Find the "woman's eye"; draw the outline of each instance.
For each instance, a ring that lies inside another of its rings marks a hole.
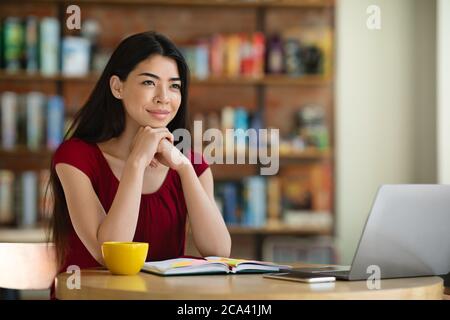
[[[172,87],[179,90],[181,89],[181,85],[177,84],[173,84]]]
[[[155,83],[151,80],[147,80],[142,83],[145,85],[154,85]]]

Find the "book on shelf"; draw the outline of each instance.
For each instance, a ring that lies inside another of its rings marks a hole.
[[[89,73],[90,63],[90,49],[91,43],[87,38],[70,36],[68,36],[63,38],[62,45],[62,74],[65,76],[76,76],[78,77],[85,76]]]
[[[42,146],[42,142],[44,137],[44,119],[45,97],[42,93],[38,92],[29,92],[26,97],[27,101],[26,104],[26,123],[27,147],[32,150],[37,150]]]
[[[231,78],[244,77],[261,77],[264,72],[264,64],[265,38],[263,33],[258,32],[252,33],[234,33],[226,34],[216,33],[209,37],[192,41],[180,47],[185,57],[193,76],[199,79],[205,79],[210,76],[215,77],[227,77]]]
[[[38,185],[37,182],[37,176],[36,172],[28,171],[21,174],[21,189],[23,193],[21,198],[22,202],[21,206],[22,210],[18,214],[19,219],[18,223],[19,227],[28,228],[36,226],[38,218],[37,207],[37,202],[38,198],[37,189]]]
[[[243,33],[239,35],[241,44],[240,47],[240,74],[245,77],[248,76],[252,76],[253,70],[253,55],[252,44],[248,35],[244,33]]]
[[[254,129],[256,132],[256,139],[249,139],[249,143],[248,145],[250,150],[254,150],[255,153],[259,147],[260,146],[264,146],[266,139],[263,138],[262,131],[261,131],[264,127],[263,120],[260,112],[256,112],[250,116],[250,128]]]
[[[38,150],[46,146],[51,149],[56,148],[61,142],[63,137],[65,121],[64,116],[64,104],[61,96],[46,97],[42,92],[31,92],[22,94],[18,94],[14,92],[3,92],[0,96],[0,147],[4,150],[12,150],[19,146],[25,146],[30,150]]]
[[[60,35],[60,24],[57,18],[51,17],[46,17],[41,20],[40,29],[40,51],[41,53],[40,58],[41,74],[48,76],[52,76],[57,74],[59,70],[59,65],[60,63],[58,57],[59,57]]]
[[[196,60],[195,65],[196,67],[194,71],[194,76],[198,79],[203,80],[208,78],[209,76],[209,55],[208,42],[204,40],[200,40],[197,45],[195,49],[196,49]]]
[[[215,34],[211,37],[210,48],[210,59],[211,73],[214,75],[224,75],[224,69],[225,47],[225,37],[221,34]]]
[[[265,49],[266,51],[265,44],[265,35],[261,32],[257,32],[255,33],[254,33],[252,38],[253,46],[252,54],[254,61],[253,59],[252,68],[253,66],[252,75],[255,77],[262,77],[264,74],[264,65]]]
[[[17,128],[16,121],[18,110],[18,97],[16,93],[12,92],[4,92],[1,96],[1,124],[2,148],[6,150],[15,148],[17,137]]]
[[[6,17],[3,24],[4,46],[4,62],[6,71],[13,73],[19,71],[21,67],[23,61],[24,35],[24,27],[19,18],[15,17]]]
[[[232,129],[234,126],[234,108],[231,106],[228,105],[224,107],[221,112],[221,128],[224,133],[228,129]]]
[[[248,128],[248,113],[244,107],[238,107],[234,109],[234,118],[235,138],[236,143],[235,145],[235,149],[239,154],[245,153],[247,143],[246,132]],[[240,162],[238,159],[238,165]],[[238,155],[239,160],[240,157]]]
[[[163,276],[188,275],[215,274],[230,274],[253,273],[259,273],[276,272],[282,269],[288,269],[292,266],[285,265],[281,265],[270,262],[258,261],[254,260],[236,259],[212,256],[210,256],[203,258],[179,258],[160,261],[149,262],[145,262],[142,271],[152,273]]]
[[[51,189],[50,188],[46,198],[44,197],[49,179],[50,171],[46,169],[38,171],[28,171],[17,173],[7,170],[0,170],[0,226],[22,228],[33,228],[38,226],[39,222],[46,221],[50,218],[52,206]]]
[[[267,220],[266,209],[266,181],[264,177],[258,176],[253,176],[244,178],[243,183],[244,204],[245,206],[243,220],[243,224],[247,226],[254,227],[261,227],[265,225]]]
[[[53,96],[48,99],[47,136],[47,147],[52,150],[57,148],[63,140],[64,120],[64,103],[61,96]]]
[[[238,223],[238,219],[236,214],[238,207],[238,192],[236,184],[231,182],[227,182],[220,186],[220,190],[222,191],[223,203],[223,213],[224,219],[227,224],[234,224]]]
[[[26,69],[27,73],[34,74],[39,70],[39,65],[38,61],[39,57],[38,52],[39,52],[38,47],[39,43],[38,42],[38,36],[39,22],[37,17],[33,16],[28,16],[25,21],[25,40],[26,50]]]
[[[57,17],[40,17],[29,15],[25,17],[6,17],[0,23],[0,67],[8,73],[12,74],[23,71],[31,75],[39,73],[45,76],[56,76],[60,70],[64,76],[82,76],[87,75],[92,68],[92,60],[93,51],[96,47],[97,38],[88,32],[82,32],[83,37],[77,36],[68,36],[61,38],[61,24]],[[86,21],[86,25],[93,25]]]
[[[230,34],[226,39],[226,55],[225,53],[226,61],[225,66],[226,76],[233,78],[240,76],[240,52],[241,40],[239,34]]]

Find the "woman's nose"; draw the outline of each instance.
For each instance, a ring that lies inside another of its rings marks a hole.
[[[167,90],[161,86],[154,98],[156,103],[165,104],[169,103],[170,100],[169,97]]]

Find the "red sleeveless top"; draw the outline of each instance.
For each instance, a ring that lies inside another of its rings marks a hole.
[[[184,255],[185,243],[185,233],[187,210],[180,178],[176,171],[169,168],[167,175],[163,183],[156,192],[148,194],[142,194],[137,225],[133,241],[149,243],[149,249],[146,261],[155,261],[179,257]],[[85,174],[90,180],[94,190],[106,213],[109,211],[118,188],[119,182],[97,144],[89,143],[77,138],[72,138],[62,143],[55,152],[52,161],[52,167],[59,163],[64,163],[74,166]],[[67,257],[59,273],[66,272],[68,266],[77,264],[81,269],[86,268],[99,267],[100,265],[92,256],[83,244],[72,226],[68,235]],[[197,176],[201,175],[209,166],[203,157],[198,157],[202,160],[200,164],[192,164]],[[51,298],[55,299],[54,284],[51,289]],[[192,163],[195,156],[192,151],[189,156]]]

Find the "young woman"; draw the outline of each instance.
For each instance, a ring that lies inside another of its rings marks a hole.
[[[230,235],[214,200],[212,173],[204,159],[197,165],[192,151],[187,157],[175,147],[172,132],[177,129],[186,127],[188,84],[189,76],[187,64],[175,45],[164,36],[154,32],[146,32],[131,36],[122,41],[112,55],[92,93],[83,108],[78,112],[65,140],[55,152],[51,168],[51,182],[54,198],[54,210],[51,225],[52,239],[56,246],[60,272],[65,272],[68,266],[76,265],[82,268],[102,266],[101,244],[106,241],[134,241],[150,243],[147,260],[160,260],[178,257],[184,254],[186,224],[188,218],[196,247],[201,255],[229,256],[231,247]]]

